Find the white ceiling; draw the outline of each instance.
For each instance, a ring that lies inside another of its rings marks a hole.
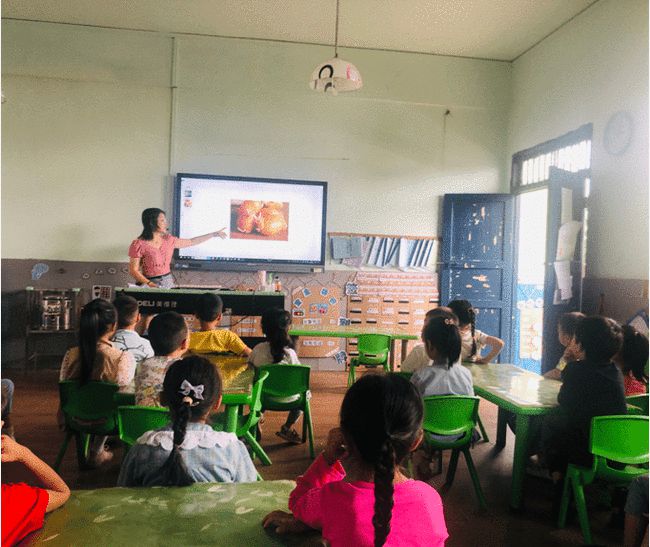
[[[417,52],[511,61],[598,0],[340,0],[339,46]],[[334,44],[336,0],[2,0],[2,17],[118,28],[137,29],[169,33],[183,33],[276,40],[318,44]]]

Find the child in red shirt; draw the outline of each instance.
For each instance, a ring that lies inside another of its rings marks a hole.
[[[6,435],[1,435],[1,460],[3,464],[9,462],[19,462],[26,466],[41,482],[45,488],[33,487],[23,483],[13,484],[2,484],[1,492],[2,512],[1,518],[2,538],[2,546],[13,546],[30,533],[42,527],[45,513],[49,512],[63,505],[69,497],[70,491],[66,484],[54,470],[30,451],[27,447],[21,445]]]

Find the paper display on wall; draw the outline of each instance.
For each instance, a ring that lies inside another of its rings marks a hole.
[[[572,220],[561,225],[558,232],[557,248],[556,257],[556,261],[569,261],[573,259],[575,253],[577,238],[582,226],[581,222]]]
[[[554,264],[554,268],[556,276],[556,287],[554,295],[554,304],[558,304],[564,301],[572,299],[572,278],[570,268],[570,261],[556,261]]]

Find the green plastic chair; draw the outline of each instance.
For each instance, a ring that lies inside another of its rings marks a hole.
[[[248,414],[239,414],[238,421],[235,433],[238,437],[245,440],[264,465],[271,465],[271,460],[257,441],[253,433],[261,416],[261,411],[262,407],[261,400],[262,390],[269,373],[265,371],[259,373],[258,379],[254,382],[251,394],[250,405]],[[225,413],[219,413],[212,416],[212,428],[216,431],[225,431],[226,419]]]
[[[355,370],[357,366],[364,366],[370,368],[382,366],[385,372],[389,372],[388,358],[391,344],[391,337],[387,335],[375,334],[362,334],[357,337],[358,342],[357,347],[359,356],[351,359],[349,364],[348,387],[356,381]]]
[[[638,415],[649,416],[649,396],[646,392],[646,394],[627,396],[626,400],[628,407],[627,411],[629,415]]]
[[[118,425],[119,437],[125,444],[127,449],[134,445],[138,438],[146,432],[160,428],[166,425],[171,419],[168,408],[139,406],[118,406]]]
[[[444,450],[451,449],[452,453],[444,486],[444,492],[450,488],[454,479],[460,453],[463,452],[481,510],[486,510],[486,503],[478,477],[470,452],[472,433],[477,421],[479,398],[474,396],[445,395],[424,397],[424,416],[423,429],[425,433],[448,436],[462,436],[455,440],[442,440],[433,438],[425,434],[425,443],[437,450]]]
[[[477,424],[482,438],[485,442],[489,442],[489,438],[481,420],[480,415],[481,414],[477,414]],[[406,379],[410,381],[410,380],[414,372],[397,371],[393,373]],[[438,473],[440,473],[442,464],[441,462],[443,460],[440,458],[439,460]]]
[[[260,372],[264,371],[269,372],[262,391],[262,412],[267,410],[276,411],[287,411],[295,409],[303,410],[303,420],[302,443],[306,441],[308,433],[310,455],[313,460],[314,456],[314,447],[313,428],[310,405],[311,394],[309,383],[311,367],[306,365],[296,364],[271,364],[260,367]]]
[[[630,483],[637,476],[648,473],[649,449],[649,418],[645,416],[635,416],[622,415],[618,416],[601,416],[592,418],[589,449],[594,456],[592,466],[588,468],[570,464],[567,469],[558,519],[558,527],[563,528],[566,523],[566,518],[570,497],[569,489],[572,488],[581,529],[585,543],[591,545],[592,539],[584,493],[584,486],[592,483],[596,478],[604,480],[614,485],[624,486]],[[613,461],[623,465],[618,470],[611,466]]]
[[[119,387],[112,383],[93,381],[89,382],[82,386],[78,381],[64,381],[59,383],[60,404],[65,418],[65,429],[66,435],[55,462],[54,469],[58,470],[71,438],[75,437],[78,464],[80,469],[84,469],[87,465],[87,459],[90,435],[99,435],[103,436],[114,434],[117,430],[117,424],[116,407],[114,397]]]

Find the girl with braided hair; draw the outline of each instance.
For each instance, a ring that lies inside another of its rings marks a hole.
[[[212,410],[219,407],[221,400],[221,380],[217,368],[204,357],[192,356],[172,363],[165,376],[161,398],[162,405],[169,407],[172,423],[160,429],[147,432],[139,438],[124,459],[118,479],[118,486],[185,486],[198,482],[255,482],[256,471],[245,445],[232,433],[214,431],[206,422]]]
[[[476,310],[468,300],[453,300],[447,305],[458,318],[461,337],[461,360],[482,364],[490,363],[501,351],[504,346],[504,341],[498,337],[490,336],[475,328],[476,316]],[[481,356],[481,350],[487,346],[491,347],[489,352],[486,356]]]
[[[409,453],[415,450],[422,440],[423,405],[420,396],[409,381],[397,375],[367,374],[353,384],[346,394],[341,407],[340,428],[330,430],[325,450],[298,481],[288,501],[293,515],[275,510],[264,519],[263,524],[279,533],[294,532],[310,528],[320,529],[324,538],[333,547],[344,545],[369,546],[384,546],[417,545],[442,546],[448,536],[440,496],[429,484],[404,477],[399,467]]]

